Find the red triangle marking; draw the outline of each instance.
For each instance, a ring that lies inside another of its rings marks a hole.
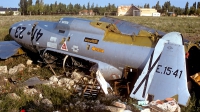
[[[65,41],[61,47],[62,50],[68,50],[67,47],[66,43]]]

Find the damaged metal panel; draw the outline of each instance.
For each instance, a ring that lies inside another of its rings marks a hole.
[[[21,47],[21,45],[20,45],[14,41],[1,41],[0,44],[0,58],[2,59],[6,59],[14,55],[18,55],[23,54],[25,53],[20,49]]]
[[[157,31],[158,35],[162,36],[166,34],[165,33],[161,31],[160,31],[150,28],[137,24],[130,22],[114,18],[110,17],[104,17],[100,19],[100,21],[107,22],[111,23],[116,25],[121,32],[122,34],[133,35],[138,35],[141,30],[144,30],[154,34],[155,33],[156,33]]]

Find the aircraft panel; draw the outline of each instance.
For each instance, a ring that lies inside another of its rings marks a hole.
[[[0,59],[6,59],[18,53],[18,52],[21,47],[21,45],[20,45],[14,41],[1,41],[0,44]]]

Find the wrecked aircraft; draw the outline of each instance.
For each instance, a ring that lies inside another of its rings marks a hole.
[[[65,17],[56,22],[34,20],[28,21],[23,21],[13,24],[9,30],[9,33],[14,40],[15,41],[4,42],[0,42],[0,45],[3,45],[5,49],[1,49],[0,58],[5,59],[15,54],[22,54],[20,47],[27,49],[40,55],[40,56],[46,64],[49,64],[62,61],[64,71],[66,67],[73,66],[83,67],[86,68],[93,74],[97,73],[97,77],[105,84],[105,80],[114,80],[118,81],[116,85],[121,83],[120,80],[121,78],[132,92],[128,91],[131,97],[140,100],[145,100],[150,99],[154,100],[159,99],[164,99],[170,97],[177,96],[179,104],[187,106],[190,98],[187,85],[187,75],[189,70],[195,72],[197,65],[192,65],[193,67],[186,71],[186,61],[194,61],[195,57],[194,52],[199,50],[199,46],[198,43],[187,43],[179,32],[174,32],[166,33],[149,28],[136,24],[114,18],[106,17],[101,18],[99,21],[95,21],[77,18]],[[190,62],[187,62],[188,66],[192,66]],[[9,42],[9,49],[7,46]]]

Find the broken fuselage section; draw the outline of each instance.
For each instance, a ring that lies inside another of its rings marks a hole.
[[[136,88],[135,83],[140,76],[152,55],[159,40],[166,34],[162,32],[156,30],[132,23],[125,21],[113,18],[105,17],[97,21],[88,20],[77,18],[61,18],[58,22],[42,21],[23,21],[15,24],[11,26],[9,32],[15,41],[25,48],[31,51],[39,54],[45,63],[49,64],[56,63],[62,63],[64,70],[66,66],[69,67],[75,66],[87,69],[92,74],[97,72],[101,73],[103,77],[107,80],[114,80],[123,79],[132,84],[127,88]],[[197,59],[193,54],[193,49],[199,50],[198,44],[194,44],[193,47],[189,47],[185,42],[185,54],[189,53],[192,55],[186,56],[186,60],[189,60],[188,64],[191,65],[190,61],[191,62]],[[162,45],[167,43],[171,44],[170,42],[170,38],[177,37],[182,40],[182,34],[175,32],[169,34],[167,40]],[[150,79],[148,79],[141,84],[139,88],[142,88],[143,93],[147,94],[148,90],[145,83],[150,82],[153,78],[153,74]],[[155,70],[157,67],[157,63],[153,67]],[[189,71],[193,71],[194,67],[189,69]],[[182,77],[186,77],[187,72],[186,74]],[[148,83],[149,88],[151,83]],[[182,41],[180,45],[183,45]]]

